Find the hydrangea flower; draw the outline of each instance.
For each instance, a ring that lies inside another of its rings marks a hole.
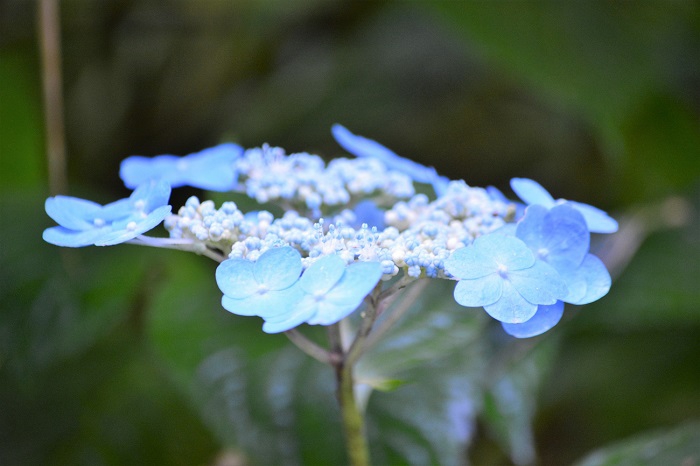
[[[295,305],[301,298],[303,294],[301,288],[293,286],[299,279],[302,269],[301,257],[298,251],[290,247],[271,248],[259,256],[256,262],[238,258],[230,259],[223,262],[216,269],[216,282],[223,293],[222,306],[228,311],[238,315],[247,316],[259,316],[265,319],[281,315],[286,315],[293,310]]]
[[[262,330],[270,334],[288,330],[304,322],[314,325],[331,325],[341,320],[358,308],[364,299],[378,283],[382,275],[382,269],[380,264],[376,262],[355,262],[347,266],[344,260],[336,255],[328,255],[320,258],[306,270],[295,286],[303,291],[303,296],[287,313],[267,318]]]
[[[356,135],[351,132],[340,124],[336,124],[332,126],[332,133],[337,142],[347,151],[357,157],[364,157],[377,159],[384,163],[388,168],[394,170],[407,174],[415,181],[422,183],[431,184],[438,195],[442,194],[445,190],[449,181],[446,177],[439,176],[433,167],[427,167],[418,163],[400,156],[376,141]]]
[[[463,306],[474,307],[483,306],[487,313],[501,322],[512,323],[524,322],[533,317],[539,304],[555,304],[557,300],[564,298],[568,293],[565,282],[551,266],[536,258],[527,245],[517,238],[496,233],[482,236],[476,239],[471,245],[454,251],[445,262],[445,270],[459,280],[454,291],[455,300]]]
[[[549,192],[538,183],[532,180],[524,178],[513,178],[511,181],[511,187],[516,194],[528,205],[541,205],[548,209],[565,202],[568,202],[582,214],[590,232],[599,233],[615,233],[618,229],[618,223],[605,212],[597,208],[587,204],[570,201],[563,199],[556,200],[551,196]]]
[[[539,205],[528,206],[524,217],[517,227],[516,236],[524,242],[539,259],[549,264],[557,271],[567,284],[568,292],[563,301],[574,304],[587,304],[604,296],[610,290],[611,278],[604,264],[595,256],[589,253],[590,237],[584,217],[576,207],[568,202],[556,206],[549,210]]]
[[[52,244],[67,247],[80,247],[89,245],[106,246],[125,242],[133,239],[158,225],[171,211],[171,206],[167,205],[171,190],[166,182],[148,182],[141,185],[127,198],[103,206],[92,201],[61,195],[48,198],[45,203],[45,209],[48,215],[60,225],[48,228],[43,233],[43,239]]]
[[[188,186],[214,191],[229,191],[233,189],[237,179],[237,174],[234,168],[234,161],[242,155],[243,151],[242,147],[232,143],[225,143],[182,157],[170,155],[162,155],[154,157],[132,156],[122,161],[120,168],[120,176],[127,187],[132,188],[150,179],[162,179],[173,187]]]

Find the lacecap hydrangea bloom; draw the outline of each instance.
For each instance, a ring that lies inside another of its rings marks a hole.
[[[287,154],[283,149],[267,145],[245,150],[234,144],[224,144],[186,156],[128,157],[122,164],[120,174],[127,187],[137,188],[130,198],[105,206],[63,196],[47,199],[46,211],[60,226],[46,229],[45,240],[62,246],[107,245],[135,240],[141,244],[194,251],[220,261],[215,277],[222,294],[222,306],[233,314],[262,317],[265,333],[285,332],[301,325],[333,325],[380,296],[390,296],[417,280],[444,279],[456,281],[454,297],[458,305],[483,308],[513,336],[525,338],[540,334],[555,326],[563,314],[564,303],[582,305],[603,297],[610,289],[610,277],[602,262],[590,252],[590,232],[608,233],[617,230],[617,223],[603,211],[585,204],[555,199],[533,180],[513,178],[512,189],[528,206],[511,201],[495,188],[483,189],[439,175],[436,170],[402,157],[377,142],[354,134],[337,124],[331,130],[339,145],[352,155],[327,162],[317,155],[305,153]],[[242,211],[233,199],[219,206],[193,196],[172,215],[167,204],[170,188],[184,185],[247,196],[262,204],[271,203],[283,208],[279,217],[265,210]],[[142,235],[163,221],[170,238],[153,238]]]

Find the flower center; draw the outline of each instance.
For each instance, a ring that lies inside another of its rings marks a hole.
[[[500,264],[498,265],[498,269],[497,271],[499,275],[503,278],[507,278],[508,272],[508,267],[504,265]]]

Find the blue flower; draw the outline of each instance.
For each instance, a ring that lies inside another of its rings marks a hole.
[[[471,245],[454,251],[444,264],[445,270],[459,280],[454,291],[455,300],[463,306],[474,307],[483,306],[487,313],[501,322],[512,323],[524,322],[533,317],[539,304],[553,304],[567,295],[566,285],[555,269],[541,260],[537,260],[526,244],[517,238],[501,234],[489,234],[477,238]]]
[[[438,175],[436,171],[433,167],[427,167],[418,163],[402,157],[392,151],[374,140],[355,135],[340,124],[336,124],[332,126],[332,133],[337,142],[346,150],[357,157],[365,157],[379,159],[387,168],[401,172],[409,176],[415,181],[432,185],[435,191],[438,196],[445,192],[449,181],[446,177]]]
[[[558,300],[555,304],[549,305],[539,305],[534,316],[525,322],[519,323],[508,323],[502,322],[501,324],[504,330],[509,334],[517,338],[530,338],[541,334],[553,328],[560,320],[563,314],[564,308],[564,303]]]
[[[298,251],[290,247],[286,246],[267,250],[261,255],[256,262],[238,258],[230,259],[223,262],[216,269],[216,282],[223,293],[222,306],[228,311],[238,315],[249,316],[259,316],[265,319],[288,315],[294,309],[296,304],[303,297],[303,292],[300,287],[294,285],[298,282],[302,269],[301,257]]]
[[[242,155],[243,149],[238,145],[231,143],[226,143],[182,157],[170,155],[163,155],[154,157],[132,156],[122,161],[120,168],[120,176],[127,187],[132,188],[150,179],[160,179],[165,181],[173,187],[188,186],[214,191],[229,191],[233,189],[237,179],[237,174],[233,162]]]
[[[601,233],[615,233],[618,229],[618,223],[605,212],[597,208],[587,204],[564,200],[564,199],[555,200],[546,189],[536,182],[532,180],[524,178],[513,178],[511,181],[511,187],[516,194],[528,205],[541,205],[549,209],[564,202],[568,202],[582,214],[590,232]]]
[[[56,245],[67,247],[80,247],[89,245],[106,246],[125,242],[133,239],[158,225],[171,211],[171,206],[167,205],[171,190],[169,184],[162,182],[149,182],[141,185],[127,198],[103,206],[88,200],[65,196],[57,196],[48,198],[45,203],[45,209],[48,215],[60,225],[43,231],[43,240]]]
[[[552,266],[567,283],[568,293],[562,300],[574,304],[587,304],[604,296],[610,290],[611,278],[604,264],[595,256],[589,253],[590,237],[584,217],[570,202],[554,206],[551,210],[539,205],[532,205],[527,208],[525,215],[516,228],[516,236],[524,242],[538,258]]]
[[[346,266],[345,262],[338,255],[330,255],[322,257],[312,264],[304,273],[295,286],[303,291],[303,297],[292,306],[287,308],[288,312],[272,317],[267,317],[262,330],[268,333],[276,333],[291,329],[304,322],[314,325],[331,325],[341,320],[358,308],[364,299],[378,283],[382,275],[382,269],[380,264],[376,262],[356,262]]]

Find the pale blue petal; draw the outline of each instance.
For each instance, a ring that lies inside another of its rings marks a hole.
[[[382,276],[381,265],[375,262],[356,262],[348,266],[339,282],[322,297],[317,297],[319,307],[317,313],[307,322],[311,324],[330,325],[341,320],[359,307],[365,298],[374,288]]]
[[[125,242],[135,238],[140,235],[154,228],[159,224],[170,214],[172,207],[168,205],[156,209],[144,218],[135,223],[134,228],[126,228],[118,230],[114,230],[110,233],[103,236],[95,242],[95,246],[109,246]]]
[[[565,282],[554,268],[542,261],[538,260],[531,268],[509,272],[508,279],[519,294],[533,304],[553,304],[559,299],[564,299],[568,293],[568,290]]]
[[[587,285],[585,277],[578,272],[578,269],[573,269],[560,273],[566,284],[568,291],[567,296],[561,300],[568,303],[576,303],[585,297],[587,289]]]
[[[386,147],[375,141],[364,137],[355,135],[340,124],[336,124],[332,126],[332,133],[337,142],[348,152],[358,157],[367,157],[377,159],[381,161],[390,169],[401,172],[409,176],[414,180],[418,182],[430,184],[438,180],[438,176],[434,168],[424,166],[411,160],[401,157]]]
[[[582,215],[568,203],[555,206],[550,211],[539,205],[532,205],[527,208],[524,218],[519,222],[516,232],[517,237],[524,241],[531,250],[539,257],[560,271],[578,267],[588,252],[590,237],[587,227]]]
[[[437,175],[431,183],[434,191],[437,197],[441,197],[447,191],[450,181],[450,179],[445,176],[441,176]]]
[[[502,322],[503,329],[509,334],[517,338],[530,338],[542,334],[555,326],[560,320],[563,314],[564,308],[564,302],[558,301],[552,305],[539,305],[534,316],[528,320],[522,323],[508,323]]]
[[[335,255],[322,256],[305,271],[299,281],[299,284],[306,293],[313,295],[325,294],[339,281],[345,272],[346,264],[339,256]]]
[[[144,203],[143,211],[149,212],[168,203],[171,192],[171,187],[167,182],[160,180],[152,180],[139,185],[129,198],[133,203],[140,202]]]
[[[483,256],[488,257],[498,265],[504,266],[511,270],[517,270],[530,267],[535,262],[535,258],[533,254],[526,244],[516,237],[500,234],[489,234],[478,237],[474,242],[473,245]]]
[[[503,280],[498,274],[491,274],[487,276],[470,280],[460,280],[455,287],[454,294],[455,301],[462,306],[473,307],[479,307],[495,303],[501,297]]]
[[[526,203],[530,205],[534,204],[538,204],[548,208],[552,207],[555,203],[554,198],[538,183],[530,179],[522,178],[513,178],[510,183],[511,187],[518,197]]]
[[[585,220],[590,231],[596,233],[615,233],[618,229],[618,225],[617,221],[610,217],[607,213],[602,210],[587,204],[579,203],[580,202],[567,201],[573,204],[575,208],[581,212]]]
[[[182,186],[183,184],[169,175],[174,169],[180,157],[169,155],[162,155],[154,157],[131,156],[123,160],[120,165],[120,177],[128,188],[133,189],[145,182],[154,179],[165,179],[174,187]]]
[[[352,226],[358,230],[362,224],[367,224],[370,228],[376,226],[379,230],[383,230],[385,227],[385,220],[384,222],[385,211],[379,208],[373,200],[369,199],[365,199],[358,203],[353,210],[356,218],[355,222]]]
[[[509,281],[504,280],[502,289],[503,291],[500,299],[492,304],[483,306],[486,312],[494,318],[502,322],[511,323],[520,323],[529,320],[535,313],[537,309],[537,305],[531,303],[521,296]]]
[[[295,306],[290,312],[266,319],[262,330],[267,333],[277,333],[289,330],[305,322],[316,314],[318,307],[318,303],[310,295],[305,295]]]
[[[584,296],[577,300],[566,301],[574,304],[582,305],[590,303],[599,299],[607,294],[611,286],[611,278],[603,262],[596,256],[588,254],[579,269],[575,272],[577,277],[586,283],[586,292]]]
[[[194,154],[189,155],[184,159],[189,167],[183,174],[183,179],[187,185],[212,191],[228,191],[232,190],[237,180],[237,174],[234,168],[234,161],[241,156],[243,152],[243,148],[237,144],[229,143],[225,143],[214,147],[208,148]]]
[[[223,293],[231,298],[237,299],[241,299],[251,295],[258,290],[259,284],[253,274],[254,263],[244,259],[235,258],[223,261],[216,269],[216,281],[219,288]]]
[[[271,249],[262,254],[255,263],[254,271],[254,275],[259,284],[263,284],[271,290],[281,290],[290,287],[298,280],[302,270],[301,256],[297,250],[290,247],[280,247]]]
[[[474,279],[486,276],[494,273],[498,270],[498,266],[490,257],[486,256],[472,244],[463,248],[457,249],[445,260],[444,265],[446,271],[455,277],[462,279]]]
[[[86,230],[95,228],[93,221],[100,212],[103,207],[94,202],[78,198],[60,195],[48,198],[45,202],[45,210],[48,215],[61,226],[71,230]]]
[[[106,222],[112,222],[124,219],[134,214],[135,210],[134,202],[129,198],[125,198],[105,205],[97,215],[101,219]]]
[[[284,290],[274,291],[270,291],[263,293],[255,293],[245,298],[239,299],[234,299],[228,296],[224,295],[222,299],[222,306],[228,311],[238,315],[249,316],[257,316],[267,319],[293,312],[297,304],[304,295],[302,291],[297,287],[291,287]]]
[[[104,235],[105,231],[111,231],[110,227],[97,228],[88,230],[71,230],[60,226],[45,229],[42,236],[46,242],[59,246],[66,247],[81,247],[91,245],[100,237]]]

